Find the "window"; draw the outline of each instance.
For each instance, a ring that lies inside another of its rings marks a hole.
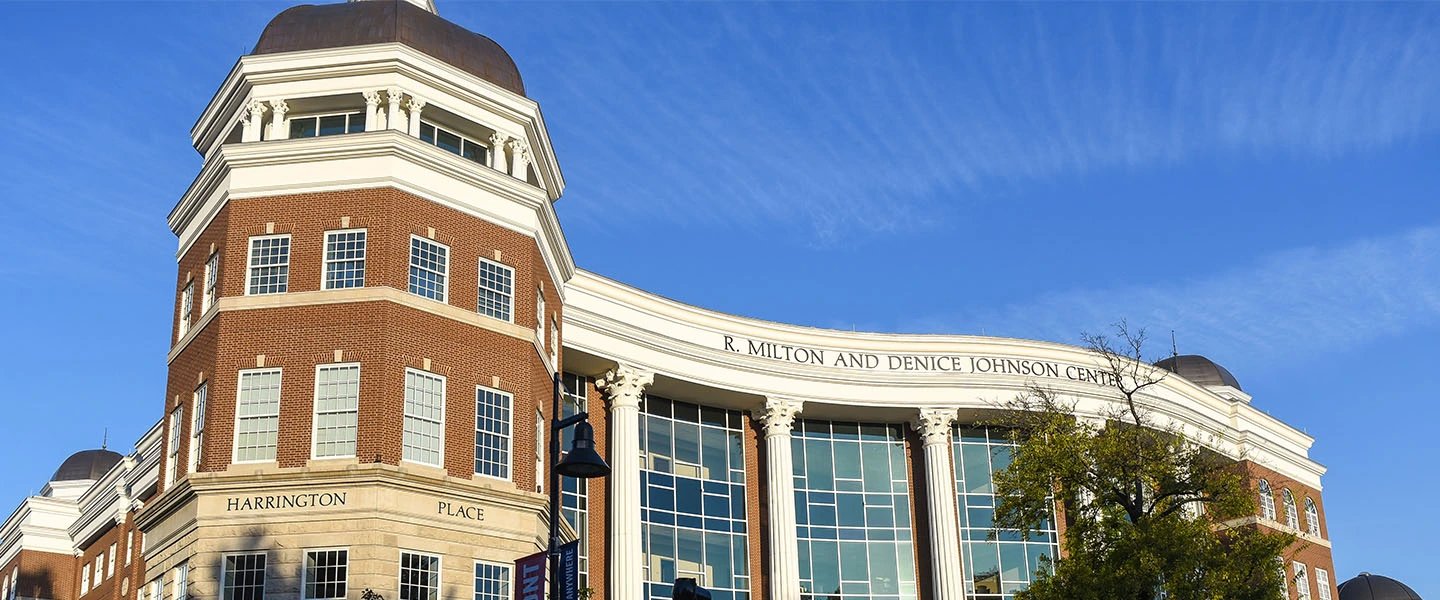
[[[510,585],[510,567],[505,565],[475,562],[475,587],[474,600],[510,600],[511,596]]]
[[[399,600],[437,600],[440,576],[440,556],[406,552],[402,552],[400,556]]]
[[[543,292],[537,289],[536,296],[536,331],[537,337],[543,346],[545,337],[545,300]]]
[[[117,544],[113,543],[109,546],[109,550],[106,555],[107,559],[107,577],[113,577],[116,559]]]
[[[1267,480],[1261,479],[1258,485],[1260,509],[1261,509],[1261,517],[1267,520],[1274,521],[1276,518],[1276,513],[1273,495],[1271,487]]]
[[[343,365],[324,365],[317,367],[315,390],[314,441],[313,456],[317,458],[354,457],[356,450],[360,364]]]
[[[475,470],[476,474],[503,479],[510,479],[510,459],[512,436],[512,397],[508,393],[477,386],[476,401],[476,451]]]
[[[104,558],[104,552],[97,556],[93,565],[94,575],[93,580],[93,584],[96,588],[104,581],[104,572],[103,568]]]
[[[588,587],[588,479],[561,477],[560,482],[562,497],[562,515],[577,533],[579,540],[579,580],[582,587]],[[590,382],[587,377],[565,373],[562,380],[561,401],[561,418],[568,418],[586,410],[587,406],[586,397]],[[572,446],[575,428],[568,428],[559,434],[562,449]]]
[[[252,462],[273,461],[276,456],[278,432],[281,377],[281,369],[242,370],[238,390],[236,438],[235,447],[235,462]]]
[[[314,550],[306,552],[302,581],[303,599],[310,600],[344,599],[347,594],[348,549],[331,549],[329,550]]]
[[[91,572],[87,565],[82,566],[80,593],[82,596],[89,592],[90,584]]]
[[[255,237],[250,239],[248,295],[283,293],[288,290],[288,276],[290,241],[289,235]]]
[[[171,600],[188,600],[188,563],[180,563],[173,571]]]
[[[178,335],[177,339],[183,338],[190,330],[194,299],[194,281],[188,283],[182,292],[180,306],[180,314],[178,328]]]
[[[1299,525],[1296,502],[1292,493],[1289,489],[1282,489],[1282,499],[1285,510],[1286,524],[1289,528],[1299,530]]]
[[[366,116],[363,111],[353,113],[310,116],[288,119],[290,123],[289,138],[301,138],[363,132],[365,128]]]
[[[218,253],[212,253],[207,260],[205,267],[204,279],[204,289],[202,297],[202,314],[206,312],[215,305],[218,274]]]
[[[1289,580],[1285,566],[1285,562],[1283,557],[1277,556],[1276,559],[1278,572],[1281,584],[1282,593],[1282,597],[1288,598]]]
[[[133,545],[134,531],[129,531],[125,533],[125,565],[128,566],[131,564],[133,556]]]
[[[197,472],[201,461],[203,450],[206,406],[208,394],[208,382],[199,386],[194,392],[189,457],[189,472]]]
[[[488,164],[487,154],[488,146],[461,136],[422,120],[420,127],[420,140],[481,164]]]
[[[1305,564],[1298,562],[1293,562],[1294,572],[1294,579],[1296,584],[1297,596],[1299,600],[1309,600],[1310,596],[1310,590],[1306,566]]]
[[[553,318],[551,319],[550,340],[550,356],[552,368],[558,371],[560,367],[559,360],[559,341],[558,337],[559,333],[558,322]]]
[[[1315,574],[1318,596],[1319,600],[1332,600],[1328,572],[1324,569],[1316,568]]]
[[[324,272],[323,290],[364,287],[366,246],[367,230],[349,230],[341,231],[327,232],[324,259]]]
[[[180,452],[181,432],[181,426],[183,418],[183,406],[178,406],[170,413],[168,442],[169,444],[165,480],[167,488],[175,482],[180,472],[178,468],[178,460]]]
[[[746,599],[750,586],[746,514],[746,487],[742,415],[737,411],[699,406],[648,395],[643,399],[640,436],[643,575],[645,600],[668,600],[672,594],[671,584],[677,577],[692,577],[718,597]]]
[[[8,573],[3,579],[3,587],[0,587],[0,598],[3,598],[5,600],[9,600],[10,596],[10,592],[11,582]]]
[[[266,555],[262,553],[230,555],[224,557],[222,572],[221,591],[221,600],[263,600],[265,581]]]
[[[409,292],[428,298],[443,302],[446,298],[448,266],[448,247],[438,243],[412,235],[411,242],[409,279]]]
[[[512,308],[514,271],[510,267],[480,258],[479,265],[479,297],[477,309],[479,313],[505,321],[512,321]]]
[[[1321,532],[1317,506],[1312,498],[1307,497],[1305,501],[1305,508],[1307,528],[1309,533],[1317,537],[1321,536]]]
[[[162,581],[163,575],[157,577],[149,583],[147,591],[150,600],[162,600],[161,590],[162,592]]]
[[[405,382],[402,445],[402,459],[435,466],[441,466],[443,446],[443,423],[445,388],[445,379],[440,376],[407,368]]]

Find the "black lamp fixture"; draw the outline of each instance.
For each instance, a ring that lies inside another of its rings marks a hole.
[[[550,536],[548,549],[550,577],[550,599],[556,599],[572,597],[561,593],[559,574],[559,526],[561,497],[560,476],[584,479],[606,477],[612,469],[594,449],[594,429],[588,422],[588,412],[581,412],[564,419],[560,418],[561,388],[561,378],[558,370],[553,377],[552,416],[550,429],[549,462],[551,466],[549,480],[549,514]],[[560,454],[560,433],[571,426],[575,427],[574,436],[571,447],[562,460]]]

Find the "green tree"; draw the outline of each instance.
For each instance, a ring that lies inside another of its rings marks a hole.
[[[1085,334],[1084,340],[1107,375],[1107,386],[1115,391],[1113,409],[1102,413],[1103,419],[1076,418],[1076,403],[1048,388],[1034,386],[1010,402],[996,423],[1009,428],[1017,445],[1011,465],[994,474],[998,497],[995,527],[1028,530],[1051,517],[1057,503],[1065,519],[1062,559],[1047,562],[1028,589],[1016,595],[1017,600],[1283,600],[1277,557],[1295,540],[1293,535],[1233,524],[1257,511],[1250,477],[1235,458],[1215,452],[1177,426],[1152,417],[1146,408],[1148,390],[1162,381],[1168,372],[1142,359],[1145,331],[1132,332],[1122,321],[1113,336]]]

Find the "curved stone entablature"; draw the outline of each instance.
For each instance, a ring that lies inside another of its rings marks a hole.
[[[637,365],[656,372],[658,389],[667,384],[716,391],[709,401],[757,411],[767,396],[803,399],[805,415],[829,418],[899,422],[914,419],[916,408],[958,407],[961,420],[977,420],[993,414],[997,406],[1035,385],[1051,388],[1074,400],[1082,415],[1106,415],[1120,398],[1098,356],[1082,347],[1047,342],[983,336],[891,334],[825,330],[739,317],[680,303],[581,270],[568,284],[566,347],[566,363],[573,366],[611,362]],[[1141,396],[1146,406],[1161,422],[1170,422],[1232,456],[1245,457],[1317,488],[1325,468],[1307,457],[1313,438],[1249,405],[1172,375]],[[1156,367],[1141,365],[1159,377],[1169,373]]]

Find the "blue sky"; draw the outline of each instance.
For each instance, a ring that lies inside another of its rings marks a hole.
[[[469,3],[440,1],[441,15],[498,40],[516,58],[531,97],[541,103],[569,188],[557,207],[579,266],[685,302],[754,317],[825,327],[911,332],[983,333],[1071,342],[1122,317],[1164,339],[1175,329],[1181,353],[1206,354],[1234,372],[1257,406],[1318,438],[1311,456],[1328,466],[1325,494],[1339,580],[1365,569],[1406,580],[1423,596],[1440,596],[1431,558],[1438,528],[1426,508],[1440,490],[1436,440],[1440,304],[1440,4],[1193,5]],[[0,284],[7,290],[0,362],[11,440],[0,451],[0,506],[9,507],[40,486],[68,452],[97,445],[105,428],[122,452],[160,416],[172,311],[175,242],[163,219],[201,166],[187,132],[223,78],[284,3],[143,3],[10,4],[0,55],[8,134],[0,138]]]

